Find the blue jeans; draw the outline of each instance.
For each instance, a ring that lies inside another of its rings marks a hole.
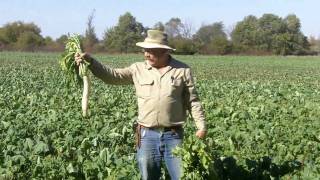
[[[177,146],[182,144],[183,136],[183,129],[175,131],[162,131],[141,127],[141,143],[140,147],[137,151],[137,159],[140,171],[142,175],[142,180],[156,180],[160,179],[161,175],[161,163],[163,158],[170,176],[172,180],[176,180],[180,179],[182,171],[181,162],[181,158],[177,157],[172,154],[172,150]]]

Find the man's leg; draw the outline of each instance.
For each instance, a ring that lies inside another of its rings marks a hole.
[[[182,144],[183,136],[183,131],[181,128],[181,130],[174,132],[170,131],[166,132],[165,133],[163,137],[163,142],[165,145],[164,158],[166,166],[171,178],[171,180],[178,180],[181,178],[182,174],[182,169],[181,158],[177,157],[173,155],[172,150],[176,147],[181,145]]]
[[[145,180],[156,180],[160,179],[161,173],[161,155],[159,150],[160,142],[160,133],[146,128],[141,128],[141,143],[140,147],[137,151],[137,159],[139,166],[140,172],[142,175],[142,179]]]

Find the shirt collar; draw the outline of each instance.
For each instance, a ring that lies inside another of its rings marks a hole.
[[[152,68],[152,67],[146,60],[145,63],[145,68],[149,70],[153,69]]]

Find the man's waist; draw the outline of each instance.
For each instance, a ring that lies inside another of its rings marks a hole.
[[[177,131],[182,129],[184,127],[181,125],[177,125],[168,127],[158,126],[148,127],[140,124],[138,125],[142,128],[144,128],[152,130],[164,132],[171,131]]]

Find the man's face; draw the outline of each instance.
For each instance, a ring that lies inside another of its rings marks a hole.
[[[153,66],[154,67],[158,67],[164,65],[162,64],[167,62],[165,62],[167,59],[167,54],[168,50],[167,49],[157,48],[151,48],[149,49],[145,48],[144,51],[144,56],[146,61],[148,61],[149,65]]]

